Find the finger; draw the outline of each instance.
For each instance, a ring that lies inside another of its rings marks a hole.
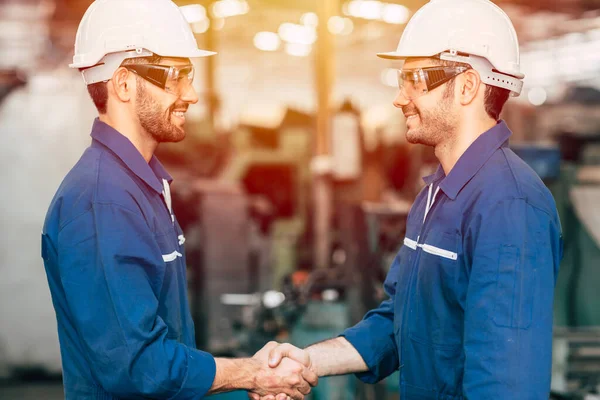
[[[271,342],[266,343],[261,349],[254,354],[253,358],[261,360],[266,361],[267,358],[271,351],[279,345],[278,343],[274,341],[269,341]]]
[[[289,399],[289,395],[288,397],[285,393],[281,393],[277,395],[276,400],[285,400]]]
[[[291,376],[288,380],[288,384],[299,391],[303,394],[309,394],[311,389],[310,385],[298,374],[296,374]]]
[[[274,341],[269,341],[269,342],[264,345],[266,346],[263,346],[263,349],[267,349],[270,351],[271,351],[276,348],[280,345],[278,342]]]
[[[297,390],[295,390],[290,397],[294,400],[304,400],[304,398],[305,398],[303,394]]]
[[[248,392],[248,398],[252,400],[261,400],[259,395],[257,394]]]
[[[303,368],[302,372],[302,376],[304,380],[308,382],[311,386],[315,387],[318,383],[318,379],[319,379],[317,374],[309,368]]]
[[[311,389],[310,385],[306,384],[303,384],[297,388],[303,395],[307,395],[310,394],[311,390]]]
[[[285,389],[281,389],[287,396],[293,400],[304,400],[304,396],[301,392],[294,388],[283,388]]]
[[[284,356],[292,359],[306,366],[310,366],[310,358],[307,352],[292,345],[285,343],[287,344],[282,344],[271,350],[269,357],[269,365],[272,367],[276,367]]]

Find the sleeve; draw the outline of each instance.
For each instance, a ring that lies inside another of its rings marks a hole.
[[[530,204],[524,199],[512,199],[499,202],[483,215],[474,218],[465,235],[465,251],[472,256],[470,275],[465,304],[464,340],[465,368],[463,382],[464,395],[466,399],[548,399],[550,390],[553,311],[553,296],[561,250],[560,224],[558,218]]]
[[[216,371],[215,359],[209,354],[192,348],[169,338],[167,325],[158,315],[158,300],[165,269],[160,250],[152,232],[142,215],[113,204],[95,204],[92,209],[63,228],[58,237],[58,252],[61,280],[67,301],[68,313],[79,337],[80,351],[87,360],[92,374],[104,390],[117,397],[130,398],[198,399],[205,395],[212,385]]]
[[[384,289],[390,299],[383,301],[378,308],[368,312],[361,322],[343,332],[340,336],[345,337],[348,341],[359,353],[369,368],[369,371],[356,374],[358,378],[367,383],[375,383],[388,376],[399,368],[399,360],[394,331],[394,302],[397,279],[398,255],[392,265],[384,283]]]

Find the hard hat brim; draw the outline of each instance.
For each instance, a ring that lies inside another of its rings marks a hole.
[[[188,56],[187,58],[199,58],[211,56],[218,54],[216,52],[205,50],[198,49],[196,53],[193,55]]]
[[[398,51],[394,51],[392,52],[376,53],[377,57],[385,59],[396,60],[401,60],[414,57],[414,58],[421,57],[432,57],[439,53],[426,54],[420,53],[422,54],[407,54],[399,53]]]
[[[197,49],[191,52],[186,52],[181,54],[167,55],[162,57],[169,57],[192,58],[200,58],[212,56],[217,54],[217,52],[209,51],[207,50]],[[69,67],[75,69],[88,68],[97,65],[102,59],[105,55],[101,56],[96,53],[95,57],[80,61],[69,64]],[[111,54],[110,52],[106,54]]]
[[[376,53],[377,57],[385,59],[391,59],[393,60],[404,59],[408,57],[400,54],[397,52],[385,52],[381,53]]]

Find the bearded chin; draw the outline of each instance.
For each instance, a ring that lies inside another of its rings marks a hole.
[[[440,104],[436,109],[429,112],[419,111],[419,125],[407,131],[406,136],[407,141],[412,144],[420,144],[433,147],[452,139],[455,135],[456,129],[455,117],[449,107]]]
[[[150,136],[159,143],[168,142],[179,142],[185,138],[185,131],[174,124],[171,120],[171,110],[174,106],[170,107],[167,111],[161,110],[161,106],[143,89],[143,86],[138,86],[138,93],[136,110],[140,125],[146,132]]]

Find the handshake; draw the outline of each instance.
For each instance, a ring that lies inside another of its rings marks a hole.
[[[319,376],[341,375],[345,374],[368,371],[368,367],[356,349],[343,337],[338,337],[312,345],[303,351],[289,344],[279,344],[275,342],[270,342],[266,345],[251,358],[247,359],[215,359],[217,364],[217,373],[209,394],[241,389],[248,391],[248,395],[251,400],[303,400],[313,387],[317,385]]]
[[[289,344],[279,344],[275,342],[269,342],[251,358],[256,369],[252,386],[248,394],[249,398],[253,400],[301,400],[310,393],[312,387],[316,386],[318,382],[318,376],[311,362],[308,352],[295,347]]]

